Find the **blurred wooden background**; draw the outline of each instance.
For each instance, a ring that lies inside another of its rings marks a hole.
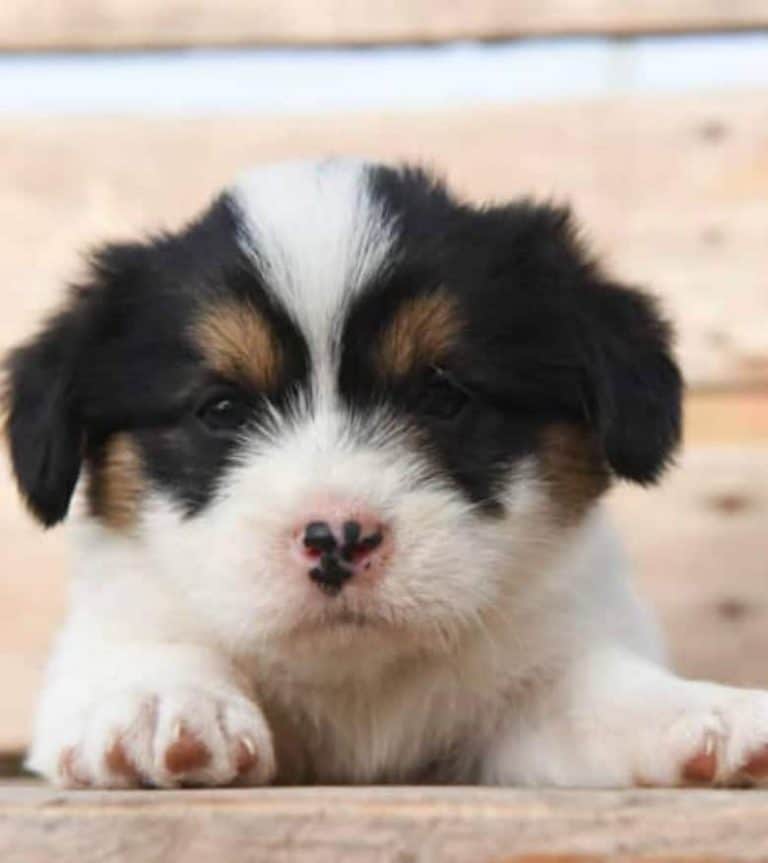
[[[0,352],[25,336],[79,271],[78,252],[97,242],[180,223],[244,167],[257,161],[349,152],[387,160],[420,159],[444,172],[454,187],[476,201],[528,194],[572,201],[593,244],[616,274],[656,290],[678,324],[680,353],[689,384],[685,453],[660,490],[618,488],[610,504],[627,540],[644,590],[661,611],[676,664],[687,673],[754,685],[768,685],[768,88],[665,94],[641,93],[530,103],[468,105],[417,112],[316,113],[311,116],[126,116],[116,110],[107,116],[0,116]],[[463,0],[446,5],[435,0],[393,0],[377,4],[341,0],[197,3],[192,0],[6,0],[0,7],[0,52],[153,49],[170,46],[375,44],[576,34],[637,36],[646,33],[752,29],[768,26],[768,5],[762,0],[651,0],[629,4],[600,0]],[[0,479],[0,752],[20,751],[27,739],[32,705],[52,629],[64,611],[67,529],[42,534],[21,511],[4,464]]]
[[[754,29],[768,24],[768,6],[761,0],[642,0],[631,3],[602,0],[460,0],[448,4],[432,0],[388,0],[374,4],[360,0],[220,0],[216,4],[182,0],[46,0],[6,0],[0,9],[0,42],[12,49],[147,47],[212,44],[326,45],[448,41],[456,39],[498,39],[536,35],[569,34],[624,34]]]

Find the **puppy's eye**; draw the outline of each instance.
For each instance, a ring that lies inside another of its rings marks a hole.
[[[234,431],[242,427],[249,417],[251,410],[250,406],[242,399],[234,395],[220,396],[208,401],[198,410],[197,415],[200,420],[208,430],[216,432]]]
[[[469,401],[470,395],[448,372],[439,368],[433,368],[425,381],[417,403],[418,410],[423,414],[437,419],[446,420],[456,417]]]

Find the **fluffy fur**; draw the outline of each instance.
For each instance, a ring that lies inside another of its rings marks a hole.
[[[18,486],[32,513],[47,526],[63,520],[75,495],[72,531],[77,550],[70,614],[55,648],[39,710],[29,765],[55,782],[72,786],[118,787],[317,782],[472,782],[575,786],[751,782],[763,779],[768,739],[768,695],[681,680],[665,669],[654,624],[631,590],[619,551],[598,502],[614,477],[649,484],[659,477],[679,441],[681,385],[667,327],[650,298],[605,276],[584,250],[566,211],[526,201],[478,209],[460,202],[422,170],[333,160],[259,168],[222,194],[201,217],[178,233],[106,248],[95,254],[89,279],[35,338],[12,354],[7,365],[7,429]],[[338,555],[313,561],[307,525],[348,525],[351,519],[375,532],[375,543],[346,541]],[[344,574],[343,584],[310,577],[318,568]]]

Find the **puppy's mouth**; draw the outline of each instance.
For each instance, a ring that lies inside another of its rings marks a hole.
[[[324,624],[332,627],[336,626],[343,627],[361,628],[376,625],[381,625],[381,622],[374,619],[368,615],[346,609],[344,609],[334,614],[329,615]]]
[[[323,604],[322,612],[312,616],[314,625],[321,628],[356,628],[381,627],[387,622],[376,612],[375,603],[363,603],[351,601],[351,603],[343,593],[340,595],[330,596]]]
[[[322,604],[322,608],[315,607],[298,621],[294,629],[294,634],[319,635],[323,633],[351,633],[364,630],[369,631],[374,629],[379,630],[391,628],[391,623],[381,615],[376,613],[375,608],[365,609],[348,602],[346,597],[342,591],[341,595],[329,596]]]

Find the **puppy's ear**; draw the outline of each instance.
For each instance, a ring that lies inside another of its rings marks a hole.
[[[8,441],[12,465],[20,492],[33,515],[46,526],[52,526],[65,518],[80,471],[86,439],[86,431],[80,399],[83,378],[94,361],[92,349],[93,335],[110,289],[127,280],[126,261],[136,257],[132,246],[107,246],[92,257],[90,283],[74,290],[66,307],[49,321],[35,338],[10,353],[5,364],[5,384],[2,396],[6,436]]]
[[[484,212],[495,254],[493,273],[505,275],[505,298],[492,304],[491,326],[506,325],[506,348],[524,356],[523,368],[534,367],[533,380],[551,361],[558,398],[572,415],[578,416],[592,428],[607,464],[615,475],[644,485],[655,481],[669,462],[679,442],[681,431],[682,379],[672,354],[672,331],[650,296],[638,290],[617,283],[604,275],[586,247],[569,209],[525,202]],[[507,302],[509,283],[517,285],[516,303]],[[536,356],[547,356],[537,369]],[[514,314],[503,317],[506,304]]]
[[[654,483],[668,463],[680,440],[681,424],[682,379],[671,352],[671,330],[650,297],[636,290],[595,278],[590,285],[589,293],[591,340],[591,358],[588,362],[588,409],[607,461],[616,475],[643,484]]]
[[[87,301],[83,295],[76,295],[69,308],[54,317],[36,338],[11,353],[6,364],[5,400],[6,429],[12,465],[20,491],[31,512],[46,526],[52,526],[64,518],[80,471],[84,435],[79,418],[76,391],[76,377],[80,350],[85,328],[85,308]]]

